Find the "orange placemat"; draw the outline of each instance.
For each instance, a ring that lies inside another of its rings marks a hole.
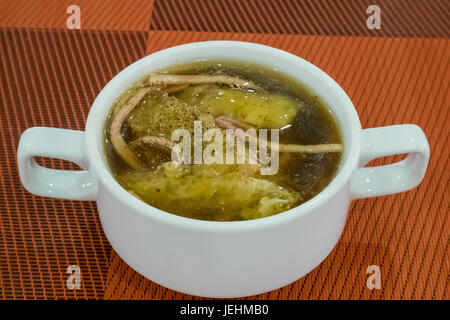
[[[230,39],[263,43],[297,54],[324,69],[345,89],[355,104],[364,127],[416,122],[424,129],[429,140],[432,154],[427,174],[419,188],[403,194],[358,201],[353,204],[342,238],[328,258],[307,276],[284,288],[251,298],[290,299],[393,299],[449,299],[450,262],[448,254],[450,224],[447,219],[449,208],[448,137],[449,101],[449,3],[444,0],[421,1],[417,0],[378,1],[382,11],[382,29],[369,31],[365,26],[366,10],[371,1],[293,0],[280,1],[270,0],[202,0],[76,1],[81,8],[82,30],[65,29],[66,9],[73,2],[64,0],[4,0],[0,5],[0,142],[0,299],[106,298],[111,299],[183,299],[192,297],[163,288],[140,276],[125,264],[111,248],[102,231],[94,203],[36,197],[26,192],[21,185],[16,166],[16,148],[21,133],[30,126],[50,126],[82,130],[91,104],[102,87],[122,68],[146,54],[181,43],[206,40]],[[382,290],[368,290],[365,284],[367,278],[366,267],[372,264],[380,265],[382,274]],[[78,291],[66,288],[67,266],[79,265],[82,272],[82,287]],[[42,164],[56,168],[75,169],[73,165],[58,160],[40,159]]]
[[[279,290],[253,297],[259,299],[371,299],[379,298],[394,299],[448,298],[449,259],[447,255],[450,225],[448,220],[449,198],[446,187],[449,183],[448,158],[449,153],[448,140],[450,60],[449,44],[448,40],[345,37],[206,33],[174,31],[156,31],[149,34],[147,53],[187,42],[223,39],[256,42],[280,48],[307,59],[327,72],[346,90],[356,107],[364,128],[403,123],[415,123],[423,128],[429,140],[432,155],[427,174],[421,185],[415,190],[402,194],[357,201],[353,204],[343,235],[335,249],[324,262],[308,275],[294,283]],[[193,298],[161,287],[147,280],[132,270],[113,252],[109,271],[105,297],[116,299],[134,299]],[[366,285],[367,276],[366,271],[369,265],[380,265],[382,277],[382,290],[369,290]]]
[[[144,55],[146,37],[136,32],[79,31],[75,32],[57,29],[0,28],[0,74],[1,84],[0,107],[1,166],[0,183],[0,298],[41,298],[103,298],[111,249],[101,229],[95,202],[66,201],[34,196],[24,190],[19,179],[16,162],[16,150],[21,133],[28,127],[37,126],[57,127],[82,130],[91,104],[100,90],[119,70]],[[83,285],[81,290],[68,290],[66,286],[68,265],[77,265],[81,267]],[[57,160],[45,160],[44,165],[65,169],[74,167]]]

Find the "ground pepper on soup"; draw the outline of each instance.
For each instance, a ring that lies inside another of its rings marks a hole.
[[[170,67],[150,73],[132,85],[120,95],[112,107],[104,126],[104,151],[112,174],[122,187],[139,199],[155,207],[170,213],[191,218],[216,221],[235,221],[262,218],[288,210],[302,204],[316,195],[328,185],[338,170],[344,147],[337,122],[328,106],[305,85],[277,71],[258,65],[234,61],[197,61]]]

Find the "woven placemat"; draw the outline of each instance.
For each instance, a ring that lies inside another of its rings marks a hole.
[[[448,298],[448,284],[449,260],[447,255],[450,225],[448,219],[449,197],[446,191],[449,181],[448,162],[449,68],[450,56],[448,40],[345,37],[207,33],[172,31],[156,31],[149,34],[147,53],[184,43],[217,39],[257,42],[282,49],[307,59],[327,72],[342,86],[352,99],[364,128],[404,123],[415,123],[423,128],[429,140],[432,153],[428,171],[421,185],[413,191],[396,195],[356,201],[352,206],[342,238],[327,259],[308,275],[294,283],[279,290],[253,297],[259,299],[372,299],[378,298],[395,299]],[[175,299],[194,298],[161,287],[144,278],[132,270],[113,252],[109,271],[105,298],[118,299]],[[382,290],[369,290],[366,285],[367,275],[366,270],[371,265],[380,265],[382,278]],[[393,158],[372,162],[378,165],[392,160]]]
[[[66,30],[67,7],[73,2],[64,0],[3,0],[0,5],[0,135],[2,150],[0,156],[0,299],[110,298],[115,299],[182,299],[192,297],[163,288],[140,276],[124,263],[111,248],[102,231],[95,203],[49,199],[31,195],[21,186],[16,163],[16,149],[21,133],[30,126],[48,126],[82,130],[91,104],[103,86],[122,68],[149,53],[178,44],[196,41],[229,39],[263,43],[291,52],[312,62],[330,74],[346,91],[354,102],[364,127],[416,122],[425,130],[430,143],[432,156],[425,179],[417,189],[403,194],[357,201],[352,206],[342,238],[328,258],[307,276],[286,287],[254,298],[307,299],[370,299],[449,298],[450,261],[448,255],[450,224],[447,219],[449,208],[448,184],[449,84],[449,4],[446,0],[378,1],[382,14],[382,29],[369,31],[365,26],[366,12],[370,1],[333,0],[301,1],[254,1],[220,0],[216,1],[144,0],[76,1],[81,8],[82,30]],[[382,290],[368,290],[366,268],[372,264],[381,266]],[[68,265],[79,265],[82,272],[82,288],[70,291],[66,286]],[[77,169],[74,165],[59,160],[39,159],[42,164],[54,168]],[[392,157],[374,162],[380,165],[400,158]]]
[[[34,196],[24,190],[19,179],[16,162],[16,150],[21,133],[27,128],[34,126],[44,126],[83,130],[90,106],[101,89],[116,73],[129,64],[144,55],[146,38],[143,33],[116,31],[71,31],[59,29],[2,28],[0,30],[1,87],[0,106],[0,131],[2,151],[0,158],[1,171],[0,182],[0,298],[99,298],[103,296],[111,249],[101,228],[95,202],[66,201]],[[66,286],[68,265],[78,265],[82,269],[82,290],[68,290]],[[58,160],[41,160],[46,166],[57,168],[74,168],[68,164]]]

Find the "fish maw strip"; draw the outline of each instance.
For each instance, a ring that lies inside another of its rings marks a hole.
[[[221,116],[215,117],[215,121],[218,126],[225,129],[235,129],[240,128],[244,130],[253,129],[257,130],[257,128],[250,124],[227,116]]]
[[[268,142],[268,146],[274,146],[279,152],[290,153],[328,153],[343,152],[343,144],[326,144],[308,145],[286,144],[280,144],[273,142]],[[241,129],[246,130],[253,127],[248,124],[226,116],[218,116],[215,120],[219,127],[226,129]]]
[[[163,137],[153,136],[145,136],[139,139],[144,143],[154,147],[160,148],[172,153],[173,152],[176,156],[176,161],[181,163],[182,159],[182,151],[180,147],[174,142]]]
[[[341,144],[327,144],[307,145],[285,144],[279,144],[278,146],[279,152],[292,153],[334,153],[343,152],[343,145]]]
[[[121,135],[121,128],[123,123],[127,116],[136,106],[143,98],[147,94],[155,89],[153,88],[147,87],[149,88],[143,88],[138,91],[135,96],[134,96],[118,111],[113,120],[111,124],[110,133],[110,138],[113,146],[119,156],[129,165],[134,168],[138,167],[141,163],[134,153],[131,151]]]
[[[196,85],[200,84],[217,83],[233,86],[233,85],[247,88],[257,90],[261,90],[263,89],[251,81],[245,80],[240,79],[235,77],[220,75],[179,75],[157,74],[153,74],[155,75],[150,75],[149,79],[150,85],[172,85],[191,84]]]

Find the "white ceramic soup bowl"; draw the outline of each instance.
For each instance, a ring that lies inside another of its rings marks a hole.
[[[415,125],[400,125],[362,130],[356,110],[343,89],[328,75],[310,63],[292,54],[270,47],[252,43],[228,41],[209,41],[172,47],[150,55],[130,65],[111,80],[98,95],[89,113],[85,131],[37,127],[26,130],[21,137],[18,149],[18,164],[22,183],[29,192],[46,197],[96,201],[104,232],[116,252],[136,271],[160,285],[185,293],[209,297],[235,297],[253,295],[280,288],[302,277],[323,261],[336,244],[342,232],[351,200],[401,192],[415,187],[420,183],[425,173],[429,157],[429,147],[423,131]],[[120,186],[113,177],[108,167],[103,150],[103,127],[108,113],[115,99],[134,82],[153,70],[179,63],[193,61],[199,59],[222,59],[246,61],[274,68],[307,84],[325,101],[334,113],[341,127],[345,148],[340,168],[336,176],[326,188],[311,200],[291,210],[272,216],[255,220],[235,222],[215,222],[190,219],[164,212],[137,199]],[[44,168],[35,163],[34,155],[69,160],[81,166],[85,171],[67,171]],[[407,158],[395,164],[375,167],[363,167],[371,160],[382,156],[409,153]]]

